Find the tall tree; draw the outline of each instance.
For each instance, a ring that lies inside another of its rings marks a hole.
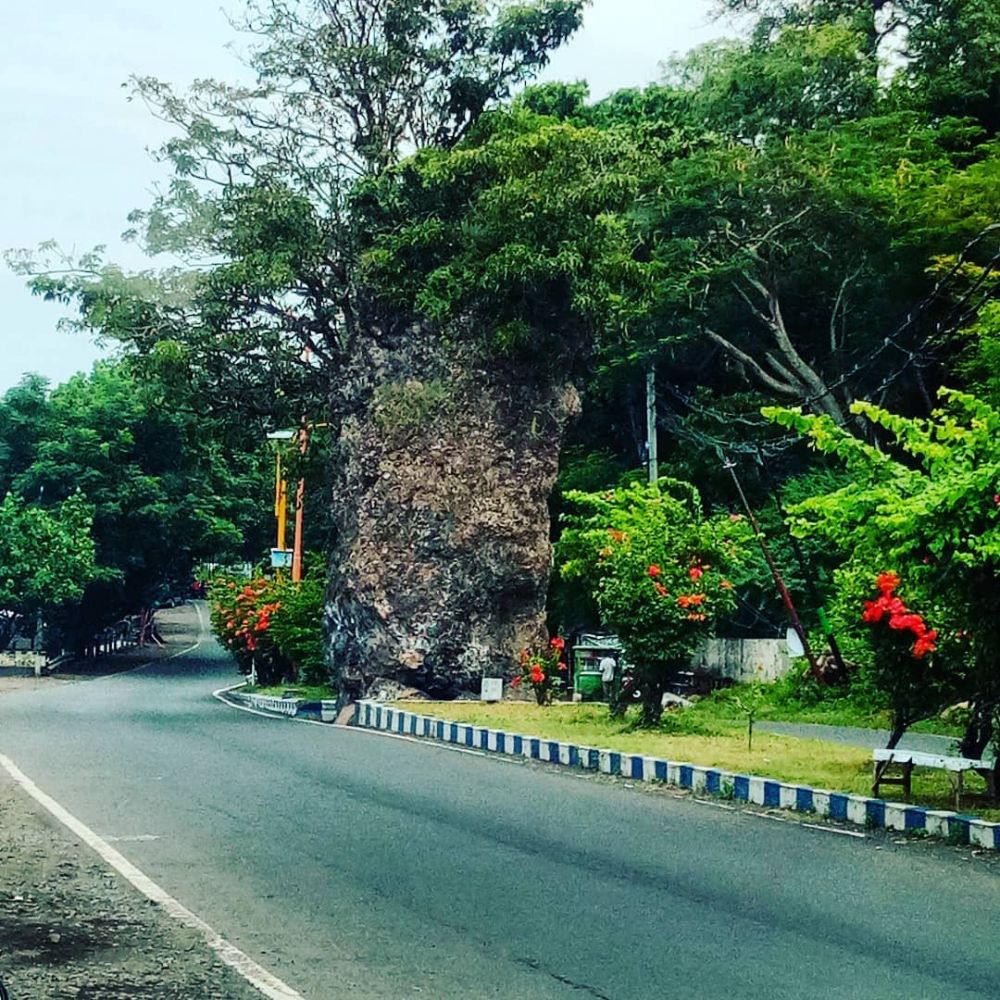
[[[333,424],[337,552],[330,591],[334,662],[345,674],[345,692],[357,695],[376,677],[418,667],[413,676],[446,689],[500,663],[513,650],[511,633],[540,628],[548,564],[545,520],[518,526],[519,540],[508,539],[513,513],[498,526],[494,600],[476,623],[460,623],[461,609],[440,608],[433,580],[415,575],[406,582],[407,615],[373,602],[374,591],[395,592],[398,582],[379,571],[380,545],[433,552],[441,528],[463,523],[463,513],[491,503],[481,475],[510,431],[515,411],[522,492],[544,497],[554,475],[554,447],[547,439],[565,420],[558,416],[533,437],[520,427],[521,413],[550,409],[555,389],[547,383],[523,387],[519,407],[459,405],[444,437],[422,438],[405,463],[388,465],[371,481],[370,431],[397,402],[405,413],[426,409],[426,399],[415,403],[406,385],[439,378],[453,362],[453,344],[414,327],[415,314],[391,309],[363,286],[358,262],[365,229],[358,223],[351,191],[360,180],[376,179],[412,149],[453,147],[472,132],[482,115],[535,73],[580,24],[585,0],[495,0],[263,0],[251,4],[245,26],[258,40],[247,57],[257,82],[246,89],[202,81],[184,98],[154,79],[136,80],[137,91],[178,133],[161,151],[176,173],[169,192],[133,221],[150,249],[184,253],[203,270],[128,278],[94,261],[89,274],[39,277],[37,291],[79,300],[87,323],[118,337],[152,360],[166,360],[182,377],[200,381],[206,398],[314,422]],[[443,450],[449,453],[450,493],[426,513],[418,533],[380,537],[374,528],[395,523],[388,514],[414,494],[411,469],[434,462]],[[518,546],[532,549],[531,560],[506,568]],[[391,609],[399,621],[386,644],[384,622]],[[442,553],[427,558],[442,569],[449,557]],[[535,442],[544,457],[530,456]],[[498,385],[512,373],[497,372]]]
[[[192,566],[200,559],[251,554],[256,559],[267,540],[260,527],[269,529],[271,474],[262,439],[226,448],[218,424],[162,395],[162,387],[148,380],[139,382],[124,365],[101,363],[87,376],[79,375],[39,399],[31,395],[33,422],[27,429],[9,416],[12,410],[23,412],[25,387],[8,393],[0,412],[0,446],[17,459],[6,466],[12,489],[31,503],[30,511],[58,511],[77,497],[86,502],[90,552],[101,572],[85,580],[86,588],[59,616],[71,640],[88,640],[94,632],[124,614],[145,608],[188,582]]]

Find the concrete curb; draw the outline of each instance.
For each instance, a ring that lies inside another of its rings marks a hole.
[[[542,761],[651,783],[655,782],[765,807],[790,810],[872,829],[882,829],[943,838],[960,845],[970,845],[991,850],[1000,850],[1000,825],[966,815],[822,789],[686,763],[551,740],[432,717],[366,700],[355,703],[354,726],[448,743],[490,753]]]
[[[246,693],[231,689],[226,692],[226,698],[234,702],[257,710],[293,718],[301,718],[328,723],[336,722],[336,700],[310,702],[299,699],[289,699]]]

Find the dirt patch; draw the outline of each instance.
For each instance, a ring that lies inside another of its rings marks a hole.
[[[215,958],[199,935],[172,921],[115,874],[106,869],[90,849],[76,840],[3,776],[0,781],[0,978],[14,1000],[248,1000],[261,996]]]

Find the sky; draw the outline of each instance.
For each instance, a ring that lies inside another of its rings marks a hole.
[[[43,3],[0,3],[0,105],[3,109],[3,140],[0,144],[0,249],[36,246],[50,239],[77,253],[103,244],[110,259],[132,269],[148,265],[135,248],[120,241],[130,210],[147,205],[155,185],[167,176],[148,153],[169,135],[141,102],[130,102],[123,84],[134,74],[155,76],[181,87],[198,78],[234,79],[244,72],[229,45],[240,43],[221,6],[210,0],[103,0],[95,4],[73,0],[47,0]],[[594,98],[623,87],[643,85],[657,79],[659,62],[725,32],[709,18],[710,0],[593,0],[583,30],[553,57],[543,79],[588,80]],[[102,352],[85,334],[57,331],[64,308],[32,297],[22,279],[0,264],[0,393],[16,383],[26,371],[39,372],[55,384],[92,365]],[[238,9],[238,0],[228,0],[226,10]]]

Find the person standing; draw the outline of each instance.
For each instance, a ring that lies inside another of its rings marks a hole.
[[[607,654],[600,659],[598,666],[601,672],[602,687],[605,699],[609,704],[614,704],[615,696],[617,665],[616,658],[609,654]]]

